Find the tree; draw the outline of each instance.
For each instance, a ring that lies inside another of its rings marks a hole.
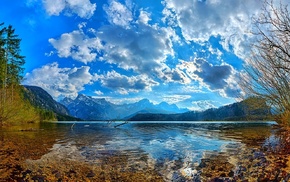
[[[21,50],[20,48],[20,44],[21,40],[15,33],[15,28],[14,30],[10,24],[8,27],[5,27],[0,30],[0,67],[1,71],[0,78],[1,88],[5,88],[10,87],[14,85],[19,85],[22,80],[23,67],[22,67],[25,63],[24,56],[20,55]],[[1,23],[0,27],[4,25],[5,24]]]
[[[251,46],[251,55],[246,61],[245,70],[245,74],[242,75],[242,87],[246,93],[263,98],[279,113],[280,118],[279,122],[282,124],[290,124],[290,17],[288,9],[288,6],[281,3],[277,5],[272,1],[265,1],[262,13],[258,16],[253,18],[252,22],[253,26],[252,34],[255,39],[254,43]]]
[[[25,110],[25,101],[21,99],[21,93],[20,84],[22,80],[23,66],[25,62],[24,56],[20,55],[21,50],[20,49],[20,45],[21,39],[15,33],[15,28],[14,30],[10,24],[8,27],[4,27],[4,23],[0,23],[0,82],[1,86],[0,87],[0,126],[6,121],[12,118],[16,121],[16,118],[20,118],[19,115],[24,108]],[[28,105],[27,108],[28,111]]]
[[[1,86],[0,101],[1,106],[4,102],[5,98],[5,92],[6,74],[7,62],[5,58],[5,40],[4,36],[6,31],[6,27],[5,27],[0,30],[0,82]],[[3,23],[1,23],[0,26],[1,28],[3,25]]]
[[[7,84],[10,85],[19,85],[23,78],[22,76],[24,68],[22,67],[25,63],[24,56],[20,55],[20,45],[21,39],[18,38],[18,35],[15,35],[15,28],[14,30],[10,24],[6,30],[7,34],[6,41],[6,51],[7,69],[8,78],[7,79]]]

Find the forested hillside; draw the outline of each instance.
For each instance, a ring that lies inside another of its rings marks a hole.
[[[39,87],[35,86],[28,86],[26,85],[23,87],[24,91],[24,99],[28,100],[32,105],[36,108],[40,115],[40,120],[51,120],[53,117],[54,119],[63,121],[70,120],[68,121],[80,120],[80,119],[70,116],[69,113],[68,109],[63,105],[54,100],[51,95],[49,95],[46,91]]]
[[[229,105],[218,108],[213,108],[203,111],[192,111],[180,114],[138,114],[129,119],[133,121],[207,121],[211,121],[216,120],[214,121],[228,120],[235,121],[240,120],[238,121],[245,120],[268,120],[272,118],[270,108],[263,99],[252,97],[254,98],[249,98],[241,102],[234,103]]]
[[[0,87],[0,125],[6,125],[14,123],[22,123],[35,121],[39,120],[39,115],[35,109],[29,102],[23,99],[22,90],[20,83],[23,78],[22,76],[23,72],[23,66],[25,63],[25,57],[21,55],[20,44],[21,39],[15,34],[15,30],[11,26],[5,27],[2,22],[0,25]]]
[[[23,78],[23,74],[25,61],[25,56],[21,55],[21,51],[20,46],[21,39],[15,34],[15,30],[11,25],[5,26],[3,22],[0,25],[0,127],[4,125],[9,125],[25,123],[32,122],[38,122],[44,120],[52,120],[61,119],[65,118],[68,114],[64,106],[62,109],[61,107],[55,108],[43,107],[38,104],[44,104],[54,99],[43,98],[39,97],[30,90],[20,85]],[[61,111],[56,112],[57,108]]]

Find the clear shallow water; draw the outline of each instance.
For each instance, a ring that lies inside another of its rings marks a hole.
[[[242,143],[244,139],[255,137],[250,133],[255,133],[261,138],[267,140],[271,135],[270,126],[276,123],[274,122],[246,122],[191,122],[184,123],[178,122],[166,122],[162,123],[158,122],[142,122],[131,122],[115,128],[120,122],[108,124],[109,123],[99,123],[78,123],[73,125],[61,141],[74,141],[75,144],[79,146],[88,146],[93,147],[97,150],[136,151],[142,151],[150,155],[155,159],[162,159],[167,158],[171,159],[178,158],[185,158],[187,154],[192,153],[201,156],[202,151],[222,150],[222,147],[230,143]],[[62,123],[58,126],[64,125],[68,125],[68,123]]]
[[[201,158],[209,151],[219,152],[223,151],[228,147],[235,146],[235,148],[249,142],[253,145],[258,145],[266,142],[273,137],[269,127],[276,122],[198,122],[149,122],[131,122],[115,128],[114,126],[118,126],[121,122],[108,123],[98,122],[93,122],[89,123],[85,122],[73,124],[69,122],[57,123],[58,129],[61,128],[62,138],[58,139],[57,144],[75,146],[81,155],[85,157],[87,161],[96,162],[100,158],[106,156],[124,154],[131,160],[137,159],[141,156],[147,156],[156,163],[162,163],[179,160],[187,164],[200,163]]]
[[[122,122],[114,122],[110,123],[104,122],[60,122],[41,124],[36,132],[22,132],[13,130],[2,132],[2,138],[17,138],[18,142],[23,142],[26,147],[23,153],[34,152],[35,148],[39,148],[45,146],[46,150],[38,151],[39,155],[34,157],[26,156],[26,165],[31,168],[37,166],[56,163],[61,166],[61,162],[70,161],[84,163],[93,166],[106,166],[103,160],[112,157],[118,158],[109,162],[114,165],[125,170],[144,170],[149,168],[157,171],[163,175],[165,179],[169,180],[173,178],[173,173],[177,171],[181,172],[190,173],[200,165],[201,159],[216,153],[237,152],[243,148],[253,148],[257,146],[264,145],[275,145],[275,131],[271,127],[276,122],[132,122],[119,126]],[[35,146],[30,148],[29,145]]]

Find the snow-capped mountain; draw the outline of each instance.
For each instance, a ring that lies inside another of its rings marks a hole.
[[[66,98],[61,101],[60,102],[67,107],[71,115],[80,118],[84,120],[103,120],[122,119],[126,118],[130,116],[133,116],[138,113],[156,113],[165,114],[180,113],[188,111],[187,109],[180,109],[174,104],[169,104],[165,102],[156,105],[152,103],[147,99],[144,99],[134,103],[118,105],[112,103],[103,98],[95,98],[81,94],[80,94],[74,99]]]

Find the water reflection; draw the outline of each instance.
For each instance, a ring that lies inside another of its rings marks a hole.
[[[53,178],[65,178],[68,174],[73,179],[84,179],[89,178],[97,180],[117,178],[127,178],[122,175],[131,176],[131,179],[138,178],[134,175],[138,173],[152,174],[150,179],[161,180],[159,179],[171,180],[176,177],[176,172],[183,172],[185,176],[197,169],[201,163],[203,158],[214,155],[214,153],[235,152],[239,150],[243,147],[255,147],[267,143],[277,142],[273,137],[276,131],[270,126],[274,123],[234,123],[226,122],[222,123],[218,122],[182,123],[148,123],[132,122],[115,128],[114,124],[102,123],[42,123],[38,125],[29,126],[25,129],[17,128],[13,128],[7,131],[0,131],[0,143],[2,147],[0,150],[0,179],[7,179],[7,176],[11,176],[15,168],[22,168],[18,170],[28,170],[37,171],[41,168],[41,172],[48,176],[52,175],[52,180],[57,180]],[[35,174],[40,175],[36,171]]]

